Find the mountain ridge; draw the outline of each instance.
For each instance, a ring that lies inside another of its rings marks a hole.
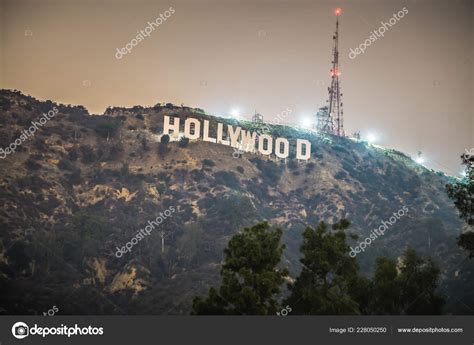
[[[255,131],[261,124],[206,115],[202,110],[165,104],[152,107],[110,107],[101,115],[90,115],[84,107],[63,105],[48,101],[42,102],[18,92],[0,90],[0,147],[7,147],[30,123],[55,106],[59,113],[21,145],[17,151],[0,161],[2,180],[0,185],[2,242],[0,248],[1,278],[12,298],[0,304],[6,313],[36,313],[52,299],[70,313],[91,313],[87,306],[97,313],[188,314],[191,299],[217,284],[223,249],[231,236],[243,227],[265,220],[284,229],[285,261],[294,276],[298,270],[300,235],[305,225],[312,225],[322,220],[332,223],[346,216],[352,223],[351,232],[364,238],[383,221],[404,206],[411,211],[395,223],[389,231],[357,257],[363,271],[369,275],[375,258],[384,254],[397,258],[408,245],[432,257],[442,265],[442,292],[465,290],[466,281],[473,281],[474,266],[462,260],[464,254],[455,244],[462,225],[443,187],[455,178],[422,167],[400,152],[373,146],[366,143],[281,125],[268,125],[272,137],[299,138],[310,140],[313,148],[312,159],[304,164],[290,158],[285,162],[246,152],[234,159],[232,147],[199,141],[160,143],[164,115],[191,117],[222,122]],[[176,206],[177,212],[164,222],[162,228],[140,242],[128,256],[118,259],[114,255],[114,248],[128,241],[132,235],[169,206]],[[456,301],[448,301],[446,313],[467,313],[466,308]],[[474,295],[468,291],[457,294],[468,305],[473,305]],[[68,266],[72,277],[64,278],[61,270]],[[32,297],[21,302],[20,291]],[[92,300],[99,305],[90,306]],[[72,296],[72,303],[65,302]]]

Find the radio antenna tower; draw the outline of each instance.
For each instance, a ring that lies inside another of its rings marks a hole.
[[[328,87],[329,98],[328,102],[330,107],[324,107],[319,110],[316,116],[317,118],[316,128],[320,131],[340,136],[345,136],[343,121],[343,110],[342,95],[340,85],[340,78],[339,51],[338,47],[339,35],[339,17],[342,12],[341,8],[336,8],[335,12],[336,18],[336,30],[333,36],[334,43],[331,75],[331,87]]]

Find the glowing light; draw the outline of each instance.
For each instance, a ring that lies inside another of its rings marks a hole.
[[[233,108],[230,113],[231,115],[231,117],[238,118],[240,116],[240,112],[239,109],[235,108]]]
[[[461,176],[464,178],[467,177],[467,173],[465,170],[461,172]]]
[[[377,141],[377,136],[375,134],[371,133],[370,132],[367,136],[367,140],[369,144],[372,144]]]
[[[312,119],[311,118],[307,116],[307,117],[302,118],[301,122],[301,126],[305,128],[311,128],[313,123]]]
[[[342,9],[340,8],[336,8],[335,10],[335,14],[338,15],[340,15],[342,13]]]
[[[420,164],[420,165],[425,163],[425,159],[421,156],[419,156],[415,159],[416,163]]]

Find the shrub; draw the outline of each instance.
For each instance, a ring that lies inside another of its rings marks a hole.
[[[0,101],[0,108],[4,111],[8,111],[11,107],[11,103],[9,99],[5,98],[1,98]]]
[[[68,176],[68,180],[72,185],[76,185],[81,183],[82,181],[81,174],[81,170],[78,168],[77,168]]]
[[[84,145],[80,147],[80,150],[82,154],[82,162],[86,164],[90,164],[96,161],[97,157],[94,151],[91,147],[87,145]]]
[[[61,159],[61,160],[58,165],[58,168],[62,170],[66,170],[71,171],[75,169],[74,165],[70,160],[66,159]]]
[[[191,175],[192,177],[196,182],[200,182],[204,177],[205,179],[205,175],[202,171],[195,169],[191,171]]]
[[[339,180],[345,179],[347,177],[347,173],[344,171],[340,171],[336,173],[334,177]]]
[[[120,126],[120,120],[112,118],[104,117],[99,120],[94,129],[98,135],[99,135],[104,138],[106,138],[113,137],[117,132]]]
[[[120,143],[117,144],[111,147],[107,158],[106,159],[110,161],[115,161],[119,159],[121,154],[123,151],[123,145]]]
[[[212,160],[208,159],[204,159],[202,162],[203,166],[207,166],[211,167],[215,166],[215,164]]]
[[[298,167],[298,165],[295,159],[290,159],[288,163],[288,168],[292,170],[295,169],[299,168]]]
[[[168,145],[170,141],[170,139],[169,135],[163,135],[161,138],[160,143],[166,145]]]
[[[333,146],[333,150],[339,152],[345,153],[348,154],[349,152],[348,153],[347,149],[340,145],[337,144]]]
[[[33,171],[38,170],[41,168],[41,165],[39,164],[34,160],[30,158],[25,162],[25,164],[26,168]]]
[[[236,168],[239,173],[244,173],[244,168],[241,166],[237,166],[237,168]]]
[[[277,164],[272,161],[266,161],[261,159],[255,158],[249,160],[255,164],[260,171],[263,178],[265,180],[269,183],[276,183],[280,180],[281,174],[281,169]]]
[[[189,138],[185,137],[182,137],[179,142],[179,146],[183,148],[188,146],[189,142]]]
[[[36,149],[40,150],[38,151],[43,151],[47,149],[47,145],[45,143],[44,139],[40,138],[37,138],[35,141],[34,145]]]
[[[224,185],[229,187],[230,188],[235,189],[239,189],[240,187],[239,179],[236,177],[235,173],[226,171],[220,171],[216,173],[215,172],[214,176],[216,183],[220,185]]]

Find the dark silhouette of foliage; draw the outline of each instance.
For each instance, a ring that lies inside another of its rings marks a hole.
[[[39,170],[41,167],[41,165],[37,163],[34,159],[30,158],[25,162],[25,165],[27,169],[32,171]]]
[[[105,117],[101,119],[100,119],[96,125],[94,129],[98,135],[99,135],[104,138],[109,138],[114,136],[117,132],[120,127],[121,124],[119,119],[109,118],[110,117]]]
[[[179,146],[183,148],[187,147],[189,143],[189,138],[183,136],[180,140],[179,142]]]
[[[163,135],[161,138],[161,141],[160,142],[165,145],[168,145],[170,141],[170,139],[169,135],[165,135],[167,134]]]
[[[445,185],[449,197],[454,200],[454,206],[458,209],[460,218],[466,222],[470,228],[469,230],[461,234],[458,240],[458,245],[467,250],[469,254],[469,258],[474,258],[474,232],[472,226],[474,226],[474,156],[466,153],[461,156],[462,163],[465,167],[466,176],[463,179],[454,183]]]
[[[211,167],[215,166],[215,165],[214,161],[213,161],[209,159],[204,159],[202,162],[203,166],[207,166]]]
[[[211,288],[206,298],[195,297],[193,304],[193,314],[252,315],[274,315],[278,309],[276,297],[280,292],[280,287],[284,281],[284,277],[288,274],[287,269],[278,268],[284,247],[280,242],[282,234],[281,229],[271,230],[265,221],[250,228],[246,228],[240,233],[233,236],[225,250],[225,261],[221,271],[222,281],[220,288]]]
[[[414,249],[409,248],[403,255],[399,268],[400,272],[396,280],[400,294],[400,314],[425,315],[430,315],[441,314],[444,304],[444,300],[441,295],[437,294],[435,291],[437,287],[440,274],[440,270],[436,264],[429,258],[424,258],[419,256]]]
[[[345,242],[346,236],[344,232],[349,226],[349,222],[344,219],[333,225],[334,232],[327,231],[327,225],[321,221],[316,229],[307,227],[303,234],[303,243],[301,247],[302,259],[300,260],[303,266],[301,273],[294,283],[289,285],[291,295],[284,301],[283,305],[290,305],[293,310],[293,314],[324,314],[328,315],[349,314],[359,314],[359,306],[357,302],[351,295],[351,289],[357,282],[358,265],[355,259],[349,256],[350,248]]]
[[[90,164],[96,161],[97,160],[97,156],[92,147],[88,145],[84,145],[79,147],[82,154],[82,162],[86,164]]]
[[[164,156],[169,150],[168,145],[170,141],[170,139],[169,135],[163,135],[161,138],[160,144],[158,146],[158,154],[162,156]]]

